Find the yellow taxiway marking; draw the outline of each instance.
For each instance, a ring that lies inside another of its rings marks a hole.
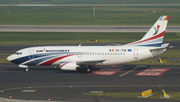
[[[119,76],[121,77],[137,69],[138,67],[135,68]]]

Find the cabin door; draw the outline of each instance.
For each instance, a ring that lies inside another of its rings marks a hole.
[[[29,52],[29,59],[34,59],[34,49],[30,49]]]

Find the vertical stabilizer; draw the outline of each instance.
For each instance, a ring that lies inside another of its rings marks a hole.
[[[160,47],[163,41],[164,36],[168,21],[169,17],[170,16],[160,16],[160,17],[156,22],[144,36],[141,40],[134,42],[124,45],[125,46],[149,46]]]

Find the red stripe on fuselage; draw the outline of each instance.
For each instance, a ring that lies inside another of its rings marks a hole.
[[[45,62],[39,65],[41,66],[46,65],[50,65],[57,61],[67,57],[71,56],[73,55],[65,55],[67,56],[63,56],[52,59]]]
[[[144,42],[147,41],[156,39],[161,37],[164,36],[165,32],[165,31],[157,35],[147,39],[140,41],[128,44],[129,45],[131,45]]]
[[[69,63],[67,63],[64,64],[60,66],[61,68],[65,65]]]

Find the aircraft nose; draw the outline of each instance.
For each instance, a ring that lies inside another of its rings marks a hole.
[[[12,60],[12,55],[11,55],[7,57],[7,60],[10,61]]]

